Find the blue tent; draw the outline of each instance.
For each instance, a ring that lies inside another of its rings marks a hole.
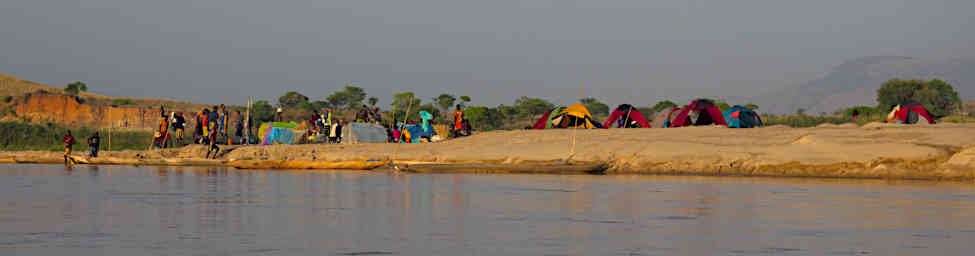
[[[726,120],[728,127],[733,128],[752,128],[762,126],[763,122],[758,114],[752,110],[739,105],[736,105],[731,108],[723,112],[724,119]]]

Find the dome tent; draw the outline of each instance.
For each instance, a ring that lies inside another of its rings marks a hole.
[[[611,128],[614,122],[619,121],[618,128],[650,128],[651,124],[646,120],[642,113],[630,104],[621,104],[613,111],[607,120],[602,126],[606,128]]]
[[[552,118],[551,119],[552,128],[580,128],[587,129],[604,128],[598,122],[594,122],[592,116],[586,107],[581,104],[575,104],[565,108]]]
[[[651,127],[656,128],[668,128],[675,118],[680,111],[680,107],[674,107],[674,108],[662,110],[656,113],[653,118],[651,125]]]
[[[933,117],[929,113],[923,105],[915,101],[909,101],[894,107],[885,120],[885,122],[895,122],[899,124],[934,124],[935,122]]]
[[[723,112],[723,116],[726,122],[728,127],[733,128],[752,128],[762,126],[763,122],[758,114],[752,110],[739,105],[736,105]]]
[[[727,125],[720,110],[716,106],[713,102],[709,100],[700,99],[694,101],[690,104],[681,110],[675,119],[671,124],[671,127],[697,126],[708,125]]]

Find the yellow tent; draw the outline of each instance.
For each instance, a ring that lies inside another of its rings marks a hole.
[[[563,109],[552,121],[553,126],[560,128],[580,128],[587,129],[602,128],[598,123],[594,122],[592,116],[586,107],[581,104],[575,104]]]

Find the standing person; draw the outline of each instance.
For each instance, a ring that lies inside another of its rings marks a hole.
[[[237,117],[235,122],[235,126],[236,130],[235,134],[239,139],[239,144],[243,145],[244,144],[246,139],[245,140],[243,132],[244,128],[244,118],[241,114],[239,110],[236,110],[236,113]]]
[[[75,160],[71,159],[72,148],[73,146],[76,142],[75,138],[71,135],[71,131],[67,130],[66,134],[64,135],[62,140],[65,145],[65,149],[64,158],[65,164],[73,164]]]
[[[208,122],[209,110],[205,108],[200,112],[198,113],[197,120],[197,127],[196,131],[198,137],[199,135],[198,142],[200,144],[209,144],[206,143],[209,134],[208,129]]]
[[[221,115],[222,115],[220,120],[221,126],[221,134],[223,134],[223,136],[227,138],[227,143],[228,145],[232,145],[232,140],[229,131],[230,131],[229,127],[231,124],[231,118],[227,109],[225,105],[221,104]]]
[[[276,111],[276,116],[277,114],[276,121],[279,122],[283,122],[283,111],[282,107],[279,106]]]
[[[341,132],[343,120],[337,120],[333,125],[330,130],[329,137],[328,135],[329,141],[329,143],[339,143],[340,141]]]
[[[90,150],[89,158],[90,157],[94,158],[98,157],[98,153],[100,142],[100,137],[97,131],[92,136],[90,136],[87,140]]]
[[[460,132],[464,130],[463,121],[464,117],[464,113],[461,109],[461,105],[459,103],[457,106],[456,104],[456,109],[453,113],[454,120],[453,131],[453,136],[456,137],[460,137],[462,133]]]
[[[859,111],[857,109],[853,109],[851,114],[852,114],[853,123],[855,123],[857,122],[857,118],[859,114]]]
[[[184,143],[184,136],[185,120],[181,112],[177,112],[173,114],[172,123],[172,127],[176,134],[177,142],[181,147]]]

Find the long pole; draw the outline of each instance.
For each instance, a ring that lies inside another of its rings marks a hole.
[[[111,137],[112,125],[113,121],[112,120],[112,114],[111,116],[112,111],[112,107],[110,105],[108,108],[108,150],[106,151],[111,151],[111,141],[112,135]]]
[[[245,140],[245,144],[249,144],[251,135],[250,136],[251,130],[251,126],[250,128],[251,122],[251,113],[250,115],[251,109],[252,99],[252,95],[248,100],[247,110],[246,115],[246,119],[244,120],[246,129]]]
[[[403,121],[404,125],[397,140],[397,145],[394,146],[394,153],[391,162],[395,167],[395,161],[397,157],[399,145],[400,144],[405,132],[405,128],[408,121],[409,114],[413,103],[414,101],[412,96],[409,101],[408,107]]]

